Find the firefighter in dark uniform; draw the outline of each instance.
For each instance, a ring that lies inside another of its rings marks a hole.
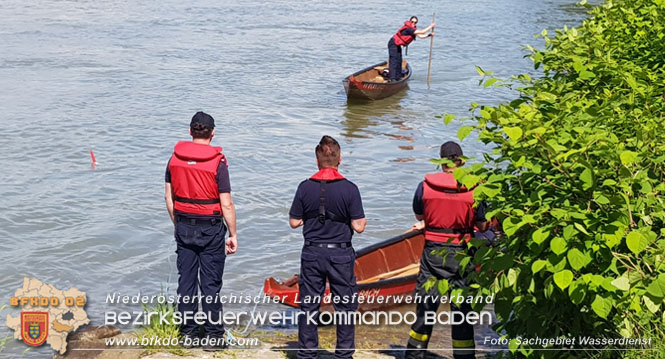
[[[190,124],[190,133],[192,141],[182,141],[177,143],[166,170],[165,198],[168,212],[175,226],[174,234],[177,246],[177,265],[179,276],[177,293],[181,298],[177,308],[181,312],[198,312],[200,302],[204,313],[210,313],[208,320],[203,326],[206,336],[213,338],[220,344],[224,334],[223,324],[214,324],[222,314],[222,305],[217,297],[222,286],[222,279],[226,255],[236,252],[237,242],[235,208],[232,200],[227,161],[220,147],[212,147],[210,143],[215,133],[214,119],[206,113],[198,112],[193,117]],[[181,334],[192,339],[199,335],[199,326],[191,320],[181,325]],[[194,300],[198,292],[200,287],[202,301]],[[225,240],[227,227],[230,236]],[[186,296],[190,300],[182,300]]]
[[[340,147],[336,140],[328,136],[323,136],[315,151],[319,171],[310,178],[300,183],[294,198],[289,214],[291,228],[303,227],[303,234],[305,242],[301,255],[301,267],[299,279],[299,297],[301,310],[308,313],[315,312],[318,319],[320,304],[328,280],[333,298],[348,299],[346,303],[342,300],[333,304],[336,312],[354,311],[358,308],[354,295],[357,291],[354,270],[355,252],[351,244],[353,232],[360,233],[364,231],[366,223],[361,197],[357,186],[343,177],[338,171],[338,167],[341,162]],[[317,357],[318,341],[318,330],[316,324],[308,323],[305,316],[301,316],[298,323],[299,329],[299,345],[298,358],[313,358]],[[354,352],[355,342],[355,328],[353,324],[337,324],[337,344],[334,358],[351,358]]]
[[[435,35],[433,32],[426,34],[435,27],[435,22],[434,22],[426,28],[422,30],[417,30],[418,17],[412,16],[391,38],[388,43],[389,57],[389,79],[392,81],[397,81],[401,79],[402,75],[402,47],[407,48],[410,43],[417,37],[424,38]]]
[[[438,280],[446,278],[452,287],[466,287],[467,283],[464,275],[459,273],[459,262],[455,258],[455,253],[464,249],[474,232],[474,225],[479,232],[488,231],[488,224],[485,218],[485,204],[479,203],[474,209],[473,189],[460,188],[452,173],[455,168],[463,165],[461,148],[457,143],[450,141],[443,144],[440,149],[440,158],[446,158],[455,164],[450,166],[442,165],[443,172],[425,175],[425,180],[419,184],[413,199],[413,210],[418,220],[424,220],[424,224],[414,226],[425,230],[425,245],[420,263],[420,272],[417,278],[416,292],[424,298],[417,305],[417,319],[411,328],[405,358],[424,358],[433,327],[425,324],[425,312],[437,312],[440,301],[439,293],[435,286],[428,293],[424,288],[424,284],[432,276]],[[473,326],[465,322],[452,326],[452,341],[454,358],[459,359],[475,358],[475,347]],[[465,303],[457,305],[451,303],[451,310],[467,314],[471,309],[470,305]],[[446,248],[444,260],[440,255],[431,253]]]

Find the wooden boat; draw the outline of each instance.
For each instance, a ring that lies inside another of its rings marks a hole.
[[[405,88],[412,73],[410,65],[403,59],[402,67],[406,72],[399,81],[390,82],[382,76],[383,71],[389,66],[387,61],[377,64],[359,71],[347,77],[342,81],[348,98],[376,100],[385,98],[395,94]]]
[[[398,296],[406,297],[413,295],[419,270],[419,263],[424,245],[424,236],[421,231],[411,231],[356,251],[355,274],[357,278],[358,296],[363,298],[361,303],[359,300],[359,310],[364,311],[395,306],[395,299],[389,297]],[[299,307],[299,301],[298,274],[282,282],[271,277],[265,280],[263,293],[274,298],[278,298],[280,302],[292,307]],[[327,285],[322,306],[330,305],[330,291]]]

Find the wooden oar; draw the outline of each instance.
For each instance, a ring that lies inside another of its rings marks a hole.
[[[433,41],[434,37],[432,35],[430,38],[430,46],[429,57],[428,72],[427,79],[428,87],[430,83],[431,69],[432,59],[433,45]],[[435,20],[435,13],[433,13],[433,19],[432,21],[434,24]],[[431,32],[435,31],[434,30],[433,28]]]

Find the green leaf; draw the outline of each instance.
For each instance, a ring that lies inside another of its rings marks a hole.
[[[623,165],[629,165],[635,162],[637,158],[637,153],[632,151],[623,151],[620,155],[620,159]]]
[[[559,219],[565,218],[568,214],[569,213],[565,210],[557,208],[554,208],[550,210],[550,213],[554,218]]]
[[[552,254],[547,259],[548,263],[547,270],[553,273],[555,273],[563,270],[566,269],[567,265],[567,261],[565,257],[563,257]]]
[[[431,288],[435,285],[436,281],[436,278],[434,277],[429,277],[423,286],[425,290],[429,292]]]
[[[635,254],[637,254],[647,248],[648,244],[648,238],[641,233],[636,231],[632,231],[627,235],[626,239],[626,243],[629,249]]]
[[[511,236],[517,232],[525,223],[523,221],[516,217],[507,217],[503,222],[503,227],[504,233],[505,233],[509,236]]]
[[[586,284],[583,281],[577,280],[571,283],[568,288],[568,293],[572,303],[576,305],[580,305],[585,297],[587,290]]]
[[[446,114],[443,119],[444,124],[448,125],[456,116],[452,114]]]
[[[484,87],[487,88],[493,85],[499,79],[495,78],[490,78],[485,82]]]
[[[625,79],[627,84],[634,90],[638,89],[636,88],[638,87],[637,82],[633,76],[629,74],[625,74]]]
[[[569,226],[564,227],[563,232],[563,238],[567,241],[572,239],[578,232],[575,226],[567,225]],[[568,213],[571,214],[572,216],[572,213]]]
[[[618,183],[617,182],[611,179],[607,179],[603,181],[603,186],[614,186]]]
[[[547,261],[543,260],[537,260],[533,262],[531,267],[533,275],[537,273],[544,268],[547,263]]]
[[[553,278],[555,283],[559,288],[563,289],[567,288],[572,281],[573,279],[573,273],[569,270],[564,270],[554,274]]]
[[[579,78],[583,80],[587,80],[595,77],[595,74],[592,72],[587,70],[583,70],[579,75]]]
[[[466,272],[466,268],[470,262],[471,258],[470,256],[466,256],[459,261],[459,272],[460,274],[464,274]]]
[[[532,235],[532,239],[535,243],[540,244],[546,240],[549,236],[550,235],[550,231],[542,227],[534,231]]]
[[[645,295],[641,297],[644,301],[645,305],[650,312],[655,313],[659,311],[660,305],[659,303],[655,303],[649,296]]]
[[[508,283],[508,284],[512,286],[513,285],[516,283],[518,274],[517,273],[512,267],[511,270],[510,268],[507,275]]]
[[[449,289],[449,284],[447,280],[446,279],[442,279],[437,281],[437,288],[440,295],[442,295],[442,296],[447,294]]]
[[[630,304],[629,309],[630,309],[638,313],[639,313],[642,311],[642,307],[640,297],[638,296],[633,296],[633,298]]]
[[[457,168],[453,171],[453,175],[456,181],[457,179],[458,183],[467,173],[466,169],[462,168]]]
[[[457,136],[460,140],[463,140],[473,131],[474,127],[472,126],[464,126],[458,129]]]
[[[610,203],[610,201],[605,195],[599,194],[595,194],[594,197],[594,199],[598,204],[605,205]]]
[[[508,343],[508,347],[509,351],[513,353],[517,351],[518,348],[519,350],[519,343],[517,339],[510,339],[510,341]]]
[[[611,298],[607,298],[597,294],[594,299],[591,305],[592,309],[596,314],[602,318],[606,319],[612,309],[614,302]]]
[[[553,252],[558,255],[562,254],[562,253],[566,252],[567,248],[567,243],[563,238],[559,237],[555,237],[550,243],[550,247]]]
[[[583,186],[582,186],[584,190],[587,190],[593,187],[594,183],[593,176],[593,172],[588,168],[587,168],[581,173],[580,178],[581,182],[582,181]]]
[[[484,193],[487,197],[492,198],[501,193],[501,187],[491,184],[485,184],[483,185],[478,187],[474,193],[474,195],[477,190],[479,190]]]
[[[631,290],[630,289],[630,282],[628,278],[624,276],[621,276],[612,281],[611,284],[613,285],[620,290],[625,291]]]
[[[585,234],[589,236],[591,236],[590,235],[586,229],[580,223],[576,222],[573,224],[576,229]]]
[[[652,281],[647,288],[647,293],[655,297],[660,298],[664,298],[665,296],[665,274],[661,274],[658,278]]]
[[[480,181],[480,177],[475,175],[468,174],[463,177],[462,178],[460,182],[467,188],[471,188],[475,186]]]
[[[480,76],[484,76],[485,74],[484,70],[480,67],[476,65],[475,68],[477,72]]]
[[[577,249],[573,248],[567,252],[568,261],[572,268],[578,271],[588,264],[592,260],[588,254],[584,253]]]
[[[602,280],[601,286],[602,288],[609,292],[613,292],[617,290],[618,288],[613,285],[612,282],[613,281],[612,277],[603,277],[603,282]]]
[[[516,141],[522,137],[523,133],[522,129],[519,127],[505,127],[503,130],[509,137],[512,141]]]

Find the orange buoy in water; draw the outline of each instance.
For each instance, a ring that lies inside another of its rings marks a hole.
[[[95,158],[93,150],[91,148],[90,153],[90,154],[92,162],[91,167],[94,169],[97,164],[96,158]]]

